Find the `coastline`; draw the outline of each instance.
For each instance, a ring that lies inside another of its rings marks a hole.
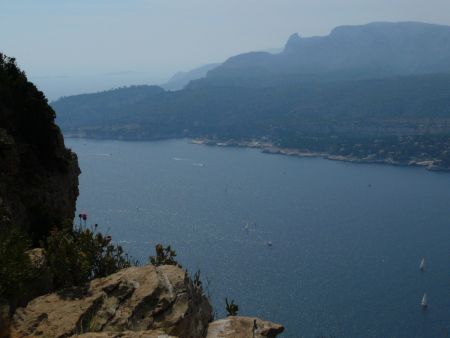
[[[382,164],[406,167],[421,167],[431,171],[450,172],[450,168],[442,167],[437,165],[434,160],[413,159],[407,162],[401,162],[395,161],[391,158],[377,159],[370,157],[362,158],[340,155],[334,155],[329,153],[308,151],[292,148],[284,148],[276,146],[270,142],[266,141],[259,141],[255,140],[249,141],[236,141],[232,140],[224,141],[220,141],[203,138],[196,138],[192,139],[189,139],[189,143],[193,144],[210,146],[231,147],[253,148],[260,149],[261,153],[269,154],[290,156],[299,157],[306,157],[321,158],[329,160],[365,164]]]
[[[380,164],[407,167],[419,167],[424,168],[429,171],[440,172],[450,172],[450,167],[439,166],[436,160],[432,159],[413,159],[407,162],[403,162],[395,161],[391,158],[375,158],[370,156],[363,158],[342,155],[338,155],[322,152],[307,151],[294,148],[283,148],[275,145],[269,141],[251,140],[252,141],[222,140],[216,140],[200,137],[196,137],[192,138],[187,136],[157,137],[150,138],[146,137],[139,138],[133,137],[106,137],[102,136],[92,137],[92,135],[85,135],[78,133],[68,133],[63,135],[65,139],[78,139],[83,138],[95,140],[109,140],[133,142],[152,141],[161,141],[173,139],[187,139],[189,143],[193,144],[202,145],[224,147],[235,147],[260,149],[261,153],[269,154],[290,156],[299,157],[308,157],[321,158],[329,160],[347,162],[361,164]]]

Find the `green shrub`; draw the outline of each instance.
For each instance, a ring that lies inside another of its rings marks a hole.
[[[194,275],[193,283],[196,288],[202,289],[202,283],[200,275],[200,270],[198,270]]]
[[[97,224],[92,228],[88,228],[84,226],[76,227],[75,229],[55,230],[52,231],[44,244],[46,251],[46,255],[47,263],[54,276],[54,284],[55,288],[74,286],[81,285],[95,278],[104,277],[116,272],[121,269],[131,266],[134,262],[124,253],[122,247],[111,243],[111,237],[97,232]]]
[[[18,299],[25,290],[26,281],[33,277],[36,273],[26,252],[30,247],[31,242],[27,235],[15,227],[9,227],[0,229],[0,299],[4,299],[9,302],[13,302]]]
[[[176,260],[175,261],[176,253],[174,250],[172,250],[170,245],[166,247],[162,247],[164,246],[160,244],[155,245],[156,256],[150,256],[150,260],[151,264],[156,266],[165,265],[173,265],[180,266]]]
[[[234,303],[234,300],[231,300],[231,302],[228,302],[228,299],[226,298],[225,297],[226,307],[227,316],[236,316],[238,313],[239,309],[238,305]]]

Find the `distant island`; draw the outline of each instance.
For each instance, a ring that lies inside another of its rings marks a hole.
[[[450,170],[450,47],[450,26],[410,22],[391,23],[378,22],[365,25],[336,27],[328,36],[303,38],[295,33],[289,38],[283,51],[277,54],[262,52],[247,53],[232,57],[222,64],[208,67],[199,72],[189,72],[192,80],[179,91],[167,91],[157,86],[133,86],[103,92],[61,98],[51,104],[57,113],[57,120],[66,136],[131,140],[150,140],[187,137],[202,140],[206,143],[247,146],[257,143],[266,152],[275,152],[301,156],[306,154],[356,162],[423,166],[432,170]]]

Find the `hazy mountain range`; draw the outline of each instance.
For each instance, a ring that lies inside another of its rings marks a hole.
[[[396,23],[371,23],[366,25],[337,27],[328,36],[303,38],[294,33],[288,40],[283,51],[277,54],[254,52],[233,56],[220,65],[208,65],[185,74],[178,74],[165,87],[179,90],[191,79],[184,89],[171,92],[155,86],[144,86],[125,88],[112,91],[64,98],[52,103],[64,132],[83,136],[135,139],[147,139],[177,137],[203,137],[219,139],[238,139],[263,138],[275,144],[310,150],[335,152],[343,148],[341,144],[360,144],[349,139],[395,137],[426,137],[431,134],[446,137],[450,134],[450,32],[450,26],[410,22]],[[418,148],[403,147],[409,156],[419,153]],[[372,149],[365,149],[364,155],[371,155]],[[362,142],[374,148],[371,140]],[[414,143],[429,142],[410,139]],[[351,147],[343,152],[354,153]],[[437,156],[442,160],[443,149]]]
[[[429,73],[450,72],[450,26],[408,22],[395,23],[377,22],[359,26],[342,26],[335,28],[328,36],[302,38],[297,34],[293,34],[288,40],[283,51],[277,55],[263,52],[256,52],[239,55],[230,58],[220,66],[209,72],[206,79],[194,85],[202,85],[238,83],[242,85],[271,85],[281,82],[292,81],[331,80],[377,78],[399,75],[408,75]]]
[[[178,90],[182,89],[192,81],[195,80],[201,79],[206,77],[209,71],[219,67],[222,63],[211,63],[193,69],[189,71],[184,72],[182,71],[178,72],[171,77],[167,82],[161,85],[161,87],[167,90]],[[272,54],[277,54],[283,51],[283,49],[277,48],[271,48],[262,52]]]
[[[221,63],[210,63],[212,64],[207,64],[191,70],[186,72],[181,72],[183,71],[178,72],[171,77],[165,84],[161,85],[161,87],[167,90],[179,90],[184,88],[189,82],[206,77],[207,73],[211,70],[219,66]]]

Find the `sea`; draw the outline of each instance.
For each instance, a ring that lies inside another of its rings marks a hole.
[[[100,231],[107,233],[141,264],[147,264],[157,242],[171,246],[177,251],[177,261],[193,275],[199,269],[205,291],[213,304],[217,318],[225,317],[225,297],[239,305],[239,315],[255,316],[285,325],[285,331],[280,338],[326,337],[448,337],[450,329],[450,173],[429,172],[422,168],[340,162],[317,158],[302,158],[261,153],[258,149],[222,147],[191,144],[185,139],[144,142],[78,139],[66,139],[66,145],[78,154],[81,171],[77,212],[87,212],[89,225],[98,224]],[[424,311],[419,304],[425,292],[428,299],[428,308]],[[425,271],[420,271],[419,264],[425,258]]]

